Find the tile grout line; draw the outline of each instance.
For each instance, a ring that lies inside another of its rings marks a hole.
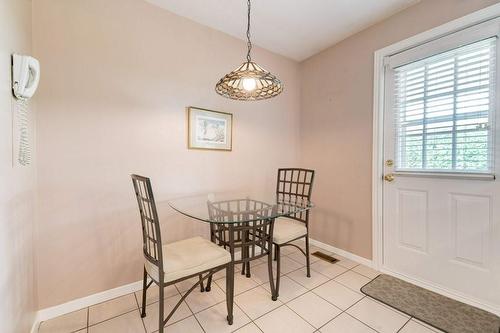
[[[137,309],[138,308],[127,311],[113,316],[101,321],[94,324],[90,325],[90,307],[105,303],[109,301],[110,301],[133,294],[135,299],[135,292],[133,292],[128,294],[117,297],[114,298],[107,301],[101,302],[91,306],[76,310],[72,312],[69,313],[71,313],[79,311],[86,310],[86,326],[83,328],[75,330],[77,331],[72,331],[71,333],[80,331],[80,330],[84,329],[89,330],[89,328],[116,318],[129,313]],[[55,319],[63,316],[65,315],[63,315],[50,319]],[[137,299],[136,301],[136,306],[137,304]],[[43,323],[42,321],[40,324]]]
[[[90,328],[103,323],[119,317],[130,313],[139,309],[137,308],[129,310],[128,310],[124,312],[113,316],[101,321],[94,324],[90,325],[89,318],[89,314],[88,317],[88,324],[87,328]],[[128,294],[119,297],[129,296],[128,295],[134,294],[136,293],[132,293]],[[136,306],[137,304],[137,299],[136,301]],[[135,294],[134,297],[135,299]],[[103,301],[102,303],[104,303]],[[99,304],[101,304],[100,302]],[[89,308],[90,310],[90,307]],[[140,315],[140,312],[139,313]]]
[[[284,304],[285,306],[299,317],[312,327],[313,327],[314,331],[312,332],[316,332],[315,331],[320,329],[315,327],[317,326],[315,326],[307,320],[300,315],[300,314],[295,311],[289,306],[288,305],[289,302],[288,302]],[[336,316],[333,318],[332,318],[333,320]]]
[[[178,306],[181,307],[183,303],[185,304],[191,314],[186,317],[182,318],[178,320],[173,321],[168,324],[164,326],[165,328],[179,322],[192,316],[194,316],[194,314],[185,300]],[[182,294],[178,294],[180,295],[175,295],[168,297],[164,298],[164,301],[171,298],[176,297],[182,298]],[[164,312],[166,308],[167,307],[164,307]],[[170,318],[172,321],[173,316]],[[158,302],[156,302],[152,304],[156,304]]]
[[[256,321],[270,313],[276,310],[277,310],[282,307],[286,306],[286,304],[282,302],[280,305],[275,308],[268,311],[252,320],[253,321],[255,322]],[[256,322],[255,324],[258,326]]]
[[[203,332],[206,333],[206,332],[203,326],[199,321],[195,314],[193,314],[193,316],[196,321]]]
[[[398,329],[398,331],[396,333],[402,332],[400,331],[411,321],[412,317],[410,315],[410,317],[400,329]]]
[[[342,312],[333,318],[323,325],[317,330],[319,330],[324,327],[331,322],[336,318],[345,313],[347,315],[371,329],[375,331],[376,332],[380,332],[378,331],[362,321],[348,313],[347,311],[367,297],[365,296],[354,303],[343,311],[341,308]]]
[[[323,327],[332,321],[339,316],[344,313],[349,316],[358,321],[364,325],[372,329],[377,332],[379,332],[374,328],[347,312],[348,310],[360,302],[365,299],[369,299],[372,300],[372,298],[366,295],[362,294],[361,294],[363,297],[344,310],[338,315],[330,320],[322,326],[320,327]],[[404,325],[399,328],[397,332],[398,332],[412,319],[411,315],[410,317]],[[322,297],[323,296],[317,295],[315,292],[315,294],[329,303],[335,306],[335,305],[330,302]],[[385,307],[388,309],[398,314],[400,313],[398,312],[393,309],[389,307]],[[332,278],[330,281],[338,282],[334,280],[336,278]],[[372,281],[373,279],[369,280]],[[352,290],[351,288],[348,289]],[[348,288],[347,285],[346,288]]]
[[[206,333],[205,329],[204,328],[201,324],[198,319],[195,315],[195,313],[191,308],[187,302],[188,301],[186,301],[188,297],[186,297],[186,299],[182,302],[186,304],[186,305],[190,311],[191,312],[191,316],[188,317],[181,320],[189,319],[188,318],[192,316],[193,316],[196,321],[204,333]],[[181,294],[181,297],[183,297],[183,294]],[[219,302],[218,304],[220,304]],[[178,322],[180,322],[179,320]],[[168,324],[167,326],[169,326]]]
[[[356,290],[342,282],[335,279],[347,273],[352,270],[349,270],[345,272],[338,275],[334,278],[333,279],[334,281],[351,290],[362,294],[361,289],[360,291],[361,287],[359,290]],[[371,282],[373,279],[361,275],[366,278],[371,280],[368,282],[367,283]],[[362,275],[360,274],[354,271],[351,271],[357,274]]]
[[[243,328],[250,325],[250,324],[254,324],[255,328],[256,326],[257,328],[260,332],[264,333],[260,327],[253,321],[255,320],[250,320],[252,321],[239,328],[235,331],[234,332]]]
[[[366,326],[367,327],[373,330],[373,331],[381,333],[381,332],[376,329],[372,327],[366,323],[357,318],[349,313],[346,312],[346,315],[350,316],[350,317]]]
[[[139,315],[141,319],[141,320],[145,333],[147,333],[147,330],[144,322],[144,318],[143,318],[140,316],[141,312],[141,307],[139,306],[139,302],[137,298],[136,292],[133,292],[134,297],[136,302],[136,304],[139,310]],[[146,308],[147,306],[147,297],[146,299]]]
[[[231,332],[235,332],[243,327],[247,325],[251,322],[252,322],[252,319],[245,313],[241,307],[236,304],[233,304],[233,318],[234,316],[234,308],[238,308],[249,320],[250,321],[246,324],[241,326],[241,327],[231,330]],[[234,322],[233,323],[234,325]]]
[[[337,317],[341,315],[343,313],[345,313],[354,319],[377,332],[379,332],[374,328],[347,312],[347,311],[358,303],[367,298],[372,300],[372,298],[368,296],[361,293],[363,297],[359,300],[350,306],[340,314]],[[411,320],[411,316],[405,324],[401,327],[399,328],[397,332],[403,328],[407,323],[407,322]],[[347,271],[331,279],[334,281],[340,284],[342,283],[333,280],[337,277],[347,272]],[[391,308],[387,307],[386,308],[394,312],[399,314],[400,313]],[[356,273],[358,272],[354,271],[352,270],[359,265],[357,265],[348,270],[348,271],[352,271]],[[369,278],[371,282],[374,278],[367,277],[368,276],[362,275]],[[346,286],[345,287],[351,290],[354,290]],[[361,275],[363,274],[359,273],[357,273]],[[319,294],[318,296],[322,298]],[[330,323],[333,319],[329,321]]]
[[[281,307],[285,305],[285,303],[281,301],[280,300],[280,305],[266,312],[261,315],[258,316],[254,319],[251,318],[241,307],[242,306],[237,306],[252,320],[250,321],[254,321],[257,320],[275,310],[276,310]],[[276,301],[272,301],[274,302],[278,302],[278,300]],[[266,290],[266,292],[270,293]]]
[[[193,314],[198,314],[209,309],[214,307],[220,304],[225,302],[225,300],[223,300],[221,301],[216,303]],[[234,295],[234,299],[237,296],[241,295],[246,292],[250,291],[257,288],[261,286],[262,285],[258,285],[253,287],[249,289],[248,289],[241,293],[237,295]],[[245,315],[249,316],[240,308],[242,307],[238,306],[242,311]],[[226,293],[225,291],[222,292]],[[235,303],[237,302],[232,302]],[[251,319],[250,316],[249,318]]]

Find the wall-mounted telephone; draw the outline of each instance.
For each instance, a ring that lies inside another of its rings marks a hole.
[[[13,53],[12,58],[13,67],[12,65],[12,85],[13,92],[16,98],[25,100],[32,97],[37,89],[40,77],[40,66],[38,60],[32,57],[14,54]]]
[[[12,54],[12,89],[16,100],[13,105],[14,109],[13,120],[13,151],[16,157],[15,160],[19,165],[26,166],[30,165],[31,161],[31,150],[32,140],[28,101],[34,94],[38,86],[40,75],[40,66],[38,61],[34,57]]]

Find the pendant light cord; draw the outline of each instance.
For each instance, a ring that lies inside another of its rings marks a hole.
[[[251,37],[250,32],[250,21],[251,15],[250,17],[251,11],[251,4],[250,0],[247,0],[248,11],[248,15],[247,17],[248,21],[247,26],[247,34],[246,32],[247,38],[247,45],[248,49],[247,54],[247,61],[250,62],[251,62],[251,55],[252,44],[250,38]]]

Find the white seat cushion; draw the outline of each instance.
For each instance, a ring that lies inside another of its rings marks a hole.
[[[290,241],[307,234],[307,229],[305,223],[291,219],[287,218],[277,218],[275,221],[273,233],[273,242],[277,244],[283,244]]]
[[[231,256],[228,251],[207,240],[200,237],[195,237],[164,245],[163,246],[163,263],[165,274],[164,278],[165,282],[169,282],[173,281],[223,265],[231,261]],[[145,265],[147,271],[152,278],[158,281],[158,267],[146,260]]]

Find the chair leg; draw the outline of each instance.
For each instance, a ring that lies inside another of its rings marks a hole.
[[[159,286],[159,329],[158,333],[163,333],[164,331],[164,324],[163,326],[164,320],[164,285],[160,281]]]
[[[274,261],[277,261],[277,256],[278,258],[277,251],[277,247],[278,247],[275,243],[275,247],[274,251],[275,249],[274,254]]]
[[[309,241],[309,237],[307,233],[305,241],[306,245],[306,261],[307,273],[307,277],[309,278],[311,277],[310,270],[310,252]]]
[[[226,302],[228,314],[227,317],[228,324],[231,325],[233,324],[233,312],[234,290],[234,264],[231,262],[226,268]]]
[[[268,254],[268,268],[269,280],[272,298],[273,301],[276,301],[277,299],[273,275],[273,263],[272,265],[273,259],[273,251],[271,250]]]
[[[250,268],[250,262],[249,260],[246,264],[246,277],[249,278],[251,277]]]
[[[213,275],[211,274],[207,279],[207,283],[205,287],[205,291],[208,292],[211,290],[211,287]]]
[[[242,265],[241,275],[245,275],[248,279],[249,278],[251,277],[250,270],[250,261],[246,261],[248,262],[243,262]],[[244,247],[246,248],[242,248],[242,259],[249,258],[249,255],[250,251],[248,247]]]
[[[205,291],[204,284],[202,278],[203,280],[202,274],[199,274],[200,286],[200,292],[204,292]]]
[[[141,316],[142,318],[146,317],[146,305],[147,287],[147,272],[145,268],[144,269],[143,281],[142,300],[142,305]]]
[[[246,269],[246,263],[244,261],[240,264],[242,265],[241,270],[241,275],[245,275]],[[242,260],[246,258],[246,252],[244,247],[242,247],[241,250],[241,258]]]
[[[273,300],[277,300],[277,299],[279,296],[280,278],[280,255],[280,247],[279,245],[275,245],[276,253],[275,252],[277,264],[277,270],[276,275],[277,273],[276,280],[275,295],[273,298]]]

